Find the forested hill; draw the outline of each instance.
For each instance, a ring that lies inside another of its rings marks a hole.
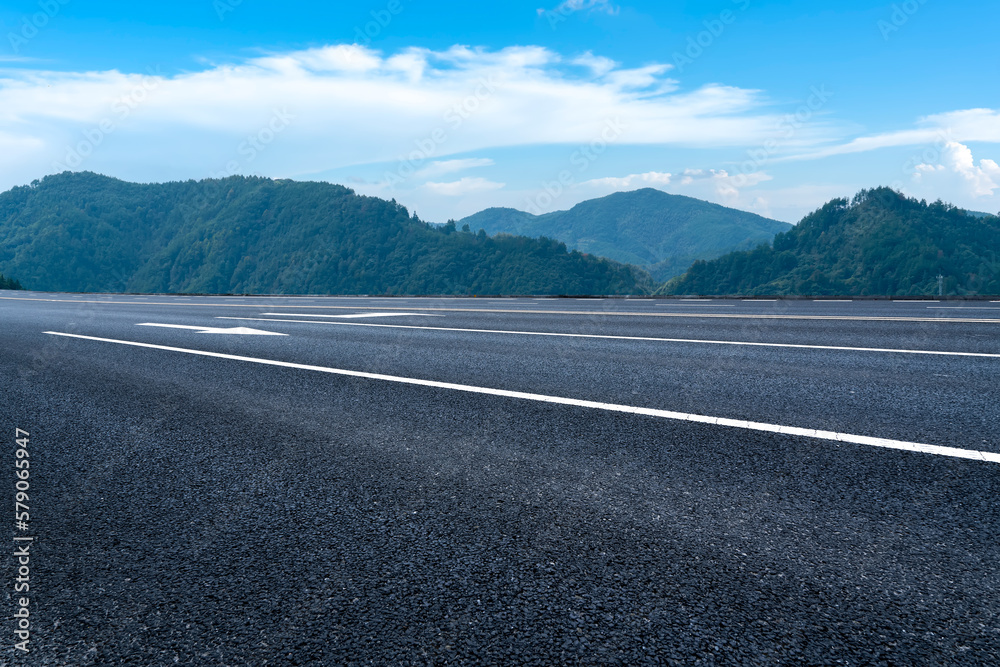
[[[772,244],[749,251],[732,253],[712,261],[695,263],[685,275],[668,283],[668,294],[738,295],[937,295],[939,274],[944,276],[944,292],[949,295],[1000,295],[1000,217],[976,216],[942,202],[928,203],[912,199],[885,187],[860,192],[852,201],[837,198],[802,220],[795,228],[776,236]]]
[[[102,291],[279,294],[308,293],[349,294],[641,294],[650,288],[648,275],[632,267],[566,250],[565,245],[550,240],[476,234],[429,226],[395,202],[357,195],[350,189],[337,185],[234,176],[226,179],[153,184],[135,184],[94,174],[65,172],[0,194],[0,272],[16,276],[27,289],[59,291]]]
[[[713,259],[734,250],[750,249],[763,242],[770,242],[774,235],[790,228],[789,224],[685,196],[673,195],[651,188],[629,191],[583,202],[566,211],[557,211],[537,216],[529,213],[507,208],[488,209],[460,221],[458,225],[469,224],[472,230],[484,229],[491,234],[501,232],[535,237],[543,236],[563,241],[571,248],[644,267],[659,281],[682,274],[696,259]]]

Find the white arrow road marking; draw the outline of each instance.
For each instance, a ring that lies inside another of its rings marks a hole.
[[[287,336],[288,334],[272,332],[243,327],[229,328],[220,328],[199,326],[153,323],[141,323],[136,326],[144,326],[193,330],[198,332],[196,333],[219,334],[252,335],[281,336]]]

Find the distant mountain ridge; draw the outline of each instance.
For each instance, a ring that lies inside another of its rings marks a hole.
[[[749,249],[772,240],[775,234],[791,229],[790,224],[696,199],[647,188],[629,192],[621,192],[581,203],[568,210],[536,215],[510,208],[490,208],[460,220],[459,225],[468,224],[472,230],[484,229],[489,235],[503,233],[536,237],[543,236],[565,242],[569,248],[646,268],[659,281],[684,273],[697,259],[712,259],[734,250]]]
[[[796,295],[895,296],[938,295],[939,284],[945,295],[1000,295],[1000,217],[974,214],[941,202],[928,203],[912,199],[887,187],[861,191],[852,201],[837,198],[805,218],[792,229],[775,237],[773,244],[748,251],[731,253],[715,260],[696,262],[687,273],[669,282],[665,292],[680,295]]]
[[[130,183],[88,172],[65,172],[0,194],[0,271],[34,290],[96,292],[177,292],[274,294],[643,294],[651,290],[649,276],[637,268],[571,251],[556,241],[456,232],[452,226],[439,229],[422,222],[396,202],[357,195],[353,190],[337,185],[234,176],[225,179],[153,184]]]

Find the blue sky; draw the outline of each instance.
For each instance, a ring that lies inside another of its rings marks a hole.
[[[582,0],[485,3],[378,0],[350,3],[244,0],[206,0],[172,3],[115,3],[75,0],[6,1],[0,9],[0,183],[4,189],[65,169],[90,170],[136,181],[180,180],[237,173],[345,183],[359,192],[396,199],[433,222],[462,217],[488,206],[506,206],[543,213],[620,190],[655,187],[794,222],[832,197],[853,195],[860,188],[889,184],[919,198],[942,199],[974,210],[1000,211],[1000,51],[995,47],[1000,3],[975,1],[909,0],[894,3],[737,0],[666,2]]]

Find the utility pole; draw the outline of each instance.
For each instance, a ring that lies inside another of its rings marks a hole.
[[[938,295],[939,297],[943,296],[944,282],[944,276],[940,274],[937,276],[938,286]]]

